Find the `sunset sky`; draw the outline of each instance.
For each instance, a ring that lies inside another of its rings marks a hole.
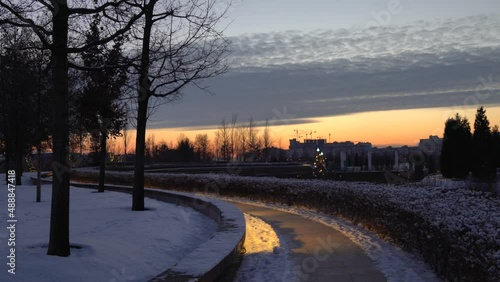
[[[229,58],[231,69],[226,75],[203,82],[214,94],[207,94],[193,88],[186,89],[182,100],[160,107],[148,122],[148,134],[154,133],[157,141],[176,140],[180,132],[191,138],[198,133],[208,133],[211,139],[217,126],[224,117],[230,123],[232,114],[237,114],[239,122],[246,122],[251,117],[262,125],[267,118],[273,126],[271,132],[276,146],[288,147],[288,140],[297,134],[293,131],[298,129],[304,139],[306,132],[316,131],[311,137],[342,141],[348,140],[372,142],[375,146],[398,145],[416,145],[419,139],[432,135],[442,135],[445,120],[457,112],[465,115],[473,122],[476,107],[485,105],[491,125],[500,124],[500,3],[496,0],[443,0],[439,1],[423,0],[365,0],[361,1],[339,0],[315,0],[309,1],[287,0],[237,0],[228,13],[224,25],[229,25],[225,33],[232,42],[232,52]]]

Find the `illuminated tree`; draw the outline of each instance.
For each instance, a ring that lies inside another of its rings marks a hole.
[[[313,166],[313,173],[314,177],[318,178],[322,178],[326,177],[327,173],[326,160],[323,153],[319,148],[317,148]]]

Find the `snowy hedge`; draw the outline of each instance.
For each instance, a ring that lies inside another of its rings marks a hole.
[[[243,177],[226,175],[158,174],[146,174],[146,186],[191,192],[215,193],[224,196],[237,196],[265,202],[286,204],[315,210],[341,217],[362,225],[366,228],[397,244],[407,251],[420,254],[438,275],[451,281],[500,281],[500,200],[485,193],[456,188],[448,188],[417,185],[404,185],[396,186],[379,184],[344,182],[331,182],[315,180],[301,180]],[[131,185],[133,176],[129,173],[108,173],[107,178],[108,183]],[[97,180],[97,173],[79,171],[72,174],[72,180]]]

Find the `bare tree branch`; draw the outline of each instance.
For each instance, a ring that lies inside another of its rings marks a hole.
[[[6,24],[14,26],[27,28],[31,28],[40,40],[45,47],[50,48],[53,46],[48,42],[46,37],[51,35],[51,32],[47,30],[43,27],[39,25],[35,24],[34,20],[24,17],[22,13],[14,8],[15,6],[8,1],[0,1],[0,7],[5,9],[20,22],[15,21],[12,19],[4,19],[0,20],[0,24]],[[9,2],[7,5],[6,2]]]
[[[119,36],[123,35],[128,32],[130,28],[134,25],[135,22],[143,16],[144,12],[142,9],[139,13],[130,18],[131,19],[127,22],[125,26],[120,29],[116,30],[112,35],[85,45],[78,47],[68,48],[67,51],[69,53],[79,53],[84,51],[92,47],[100,45],[103,45],[110,42]]]
[[[116,8],[121,6],[123,3],[127,3],[129,1],[122,0],[121,1],[113,2],[107,2],[104,4],[100,6],[93,8],[70,8],[69,10],[69,14],[75,14],[86,15],[100,13],[106,10],[107,8],[112,7]]]

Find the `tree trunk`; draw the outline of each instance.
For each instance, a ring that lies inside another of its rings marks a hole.
[[[137,122],[136,144],[135,167],[134,174],[133,193],[133,197],[132,210],[137,211],[144,211],[144,171],[145,149],[145,136],[146,132],[147,113],[148,101],[146,98],[144,101],[140,101],[139,104]]]
[[[81,129],[79,131],[79,152],[80,156],[79,157],[81,158],[83,154],[83,133]]]
[[[42,126],[41,122],[42,118],[41,111],[42,111],[41,106],[41,77],[42,75],[41,64],[38,64],[37,88],[37,117],[38,115],[37,138],[37,179],[36,186],[37,184],[36,191],[36,202],[41,202],[41,181],[42,159],[41,151],[42,143],[41,145],[42,135]]]
[[[145,16],[145,22],[142,45],[140,72],[138,91],[138,107],[137,124],[136,143],[135,164],[133,190],[132,205],[132,210],[137,211],[144,211],[144,171],[145,149],[145,141],[147,117],[148,103],[150,93],[150,82],[148,77],[150,54],[150,41],[151,31],[153,24],[153,12],[155,1],[150,1],[144,8],[146,9]]]
[[[68,70],[67,55],[68,25],[68,16],[69,12],[66,0],[58,0],[58,8],[53,13],[53,46],[52,50],[53,84],[54,121],[53,126],[53,177],[51,211],[50,234],[48,250],[47,254],[61,256],[65,257],[70,255],[69,233],[69,189],[70,169],[68,166],[68,154],[69,128],[68,115],[69,111],[68,96]]]
[[[42,162],[41,149],[41,145],[40,140],[37,145],[37,179],[36,198],[36,202],[41,202],[41,178]]]
[[[16,160],[15,164],[16,176],[16,185],[22,185],[23,164],[23,158],[24,154],[22,146],[22,140],[17,139],[21,142],[18,142],[16,145],[16,154],[15,156]],[[18,134],[21,134],[19,131]]]
[[[15,165],[13,159],[13,152],[14,148],[12,138],[12,134],[10,122],[8,122],[8,125],[7,132],[9,132],[7,136],[6,141],[5,152],[6,150],[5,157],[5,171],[13,170],[15,169]],[[8,179],[8,175],[6,172],[5,176],[5,180],[7,185],[9,183]]]
[[[105,174],[106,159],[107,153],[106,147],[107,139],[107,133],[101,132],[100,153],[100,164],[99,183],[98,192],[104,192]]]

